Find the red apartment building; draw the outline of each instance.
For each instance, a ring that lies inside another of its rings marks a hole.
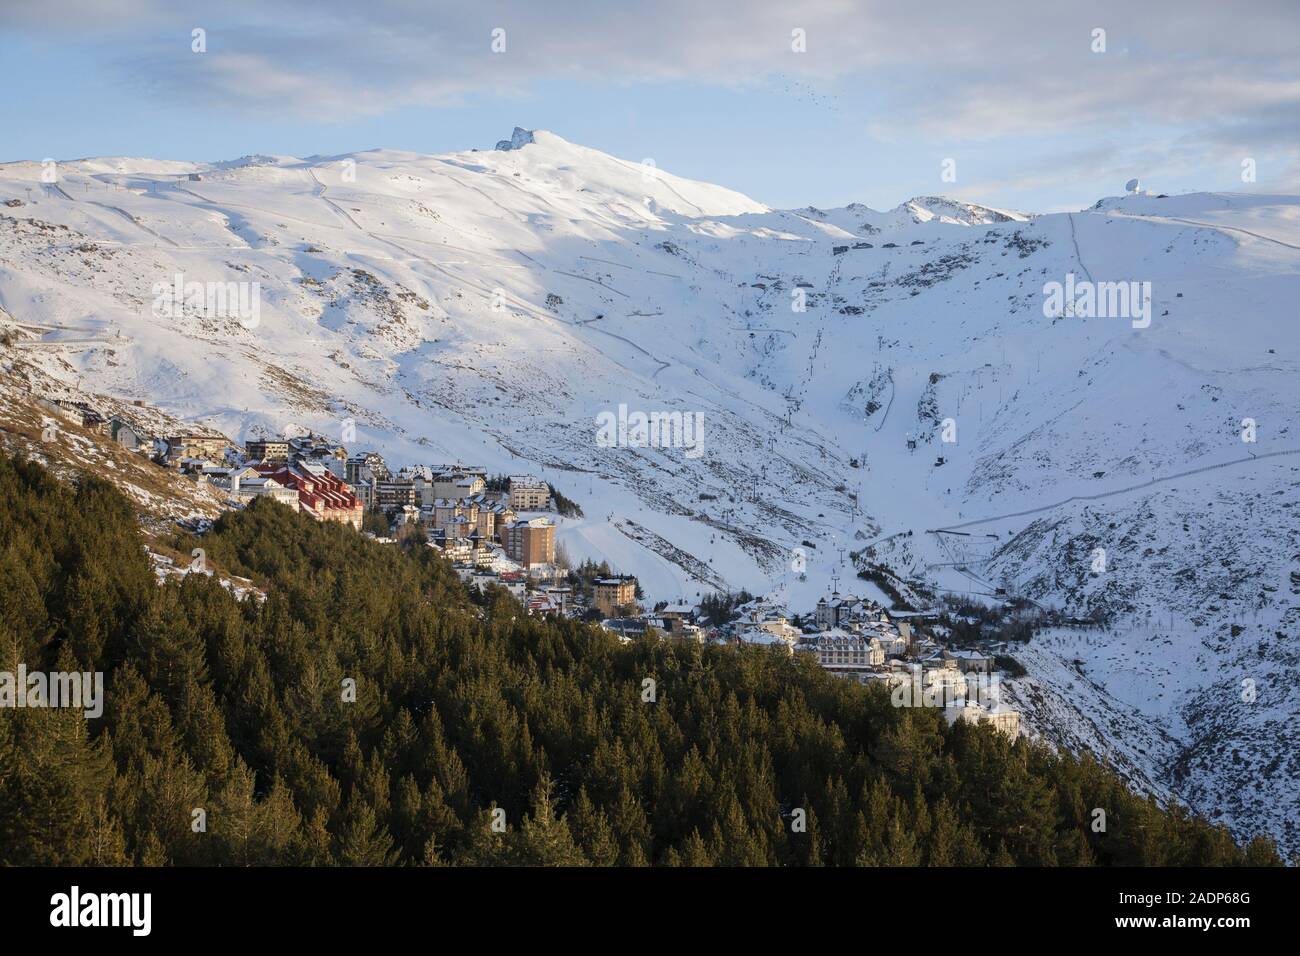
[[[271,477],[281,484],[298,492],[300,510],[310,514],[319,520],[345,522],[359,531],[362,525],[364,506],[352,493],[348,485],[323,466],[313,463],[300,463],[292,465],[264,463],[252,466],[262,475]]]

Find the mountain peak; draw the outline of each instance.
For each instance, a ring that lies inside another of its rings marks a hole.
[[[901,204],[893,212],[908,215],[915,224],[935,220],[952,224],[979,225],[1026,220],[1030,217],[1026,214],[965,202],[947,197],[930,195],[915,197]]]
[[[533,131],[516,126],[513,131],[510,139],[498,141],[495,148],[501,151],[519,150],[524,146],[535,142]]]

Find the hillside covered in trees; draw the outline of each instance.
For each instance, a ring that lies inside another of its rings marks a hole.
[[[1105,767],[962,723],[950,728],[934,710],[892,707],[886,694],[827,676],[812,662],[755,648],[705,647],[651,639],[627,645],[587,623],[529,618],[504,590],[475,599],[430,549],[377,544],[346,528],[313,521],[267,501],[225,516],[201,539],[180,535],[169,544],[181,555],[201,546],[214,573],[157,580],[129,501],[104,481],[63,484],[38,465],[0,457],[0,670],[104,671],[107,688],[103,717],[87,720],[79,710],[0,710],[0,864],[183,865],[587,864],[788,865],[1234,864],[1279,862],[1264,838],[1240,849],[1226,831],[1134,795]],[[219,581],[223,573],[249,577],[265,591],[237,599]],[[1092,831],[1095,807],[1106,810],[1106,832]]]

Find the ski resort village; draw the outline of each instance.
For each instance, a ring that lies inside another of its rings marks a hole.
[[[1014,737],[1019,733],[1019,713],[999,699],[999,683],[1003,666],[1021,670],[1003,642],[977,641],[977,646],[957,647],[950,642],[953,611],[888,608],[874,600],[834,591],[795,613],[774,598],[711,592],[700,602],[646,602],[636,578],[588,560],[575,567],[556,543],[556,525],[582,509],[536,476],[491,476],[484,468],[460,463],[439,467],[406,465],[394,471],[376,451],[351,455],[345,445],[318,434],[249,439],[241,446],[210,430],[153,436],[138,416],[101,411],[92,399],[37,399],[43,442],[56,442],[60,429],[69,427],[124,449],[205,489],[226,510],[246,507],[259,498],[321,521],[343,523],[384,545],[420,539],[450,562],[465,585],[482,592],[498,586],[516,598],[528,614],[571,617],[598,622],[626,642],[645,637],[727,645],[754,645],[782,654],[801,654],[835,676],[864,683],[881,682],[899,706],[942,706],[948,719],[987,723]],[[171,574],[207,571],[161,558]],[[200,531],[208,522],[190,520]]]

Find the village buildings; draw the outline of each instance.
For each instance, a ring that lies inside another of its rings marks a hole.
[[[360,530],[363,517],[363,507],[346,483],[320,463],[301,462],[292,465],[281,465],[273,463],[263,463],[252,466],[259,474],[273,478],[279,485],[297,492],[299,510],[323,521],[339,521]]]
[[[289,446],[287,441],[275,439],[256,439],[245,442],[245,449],[248,460],[272,463],[277,462],[288,462]]]
[[[384,480],[388,478],[390,473],[387,465],[382,456],[375,452],[369,452],[349,457],[345,464],[345,480],[352,485],[368,483],[372,480]]]
[[[188,432],[184,434],[174,434],[168,437],[168,458],[208,458],[214,460],[225,459],[226,447],[230,445],[222,434],[206,434],[195,432]]]
[[[833,673],[852,675],[884,665],[886,658],[885,650],[879,638],[849,632],[836,628],[817,634],[811,642],[811,649],[822,667]]]
[[[288,438],[289,461],[318,464],[327,470],[342,482],[346,482],[348,452],[344,446],[321,435],[311,434]]]
[[[813,613],[818,626],[823,628],[846,627],[851,624],[886,623],[890,622],[890,615],[876,602],[851,595],[841,595],[838,591],[820,598]]]
[[[131,451],[140,451],[147,448],[150,441],[146,435],[129,422],[122,418],[115,416],[110,419],[109,426],[109,435],[112,441]]]
[[[954,705],[945,709],[945,717],[950,726],[960,720],[976,724],[985,724],[1002,733],[1013,738],[1019,735],[1020,723],[1020,714],[1016,710],[1000,706],[989,708],[974,706]]]
[[[508,492],[510,505],[515,511],[538,510],[546,508],[551,495],[551,491],[548,484],[540,479],[532,476],[513,476],[509,479]]]
[[[615,577],[598,579],[593,582],[592,589],[593,596],[592,601],[594,607],[607,617],[619,616],[621,609],[635,604],[636,578],[628,576]]]
[[[264,497],[276,501],[295,511],[299,511],[299,494],[297,489],[286,485],[252,467],[244,467],[229,470],[224,479],[213,479],[213,483],[228,490],[232,498],[240,503],[247,504],[257,497]]]
[[[374,506],[385,513],[389,513],[401,510],[405,506],[416,506],[418,498],[414,481],[408,477],[402,477],[400,474],[383,480],[376,480],[373,485]]]
[[[554,563],[555,553],[555,524],[551,519],[539,517],[526,520],[516,520],[506,525],[502,537],[506,552],[512,558],[527,568],[540,565],[550,565]]]
[[[694,607],[684,602],[669,604],[656,611],[656,616],[662,623],[663,628],[674,636],[689,637],[702,640],[704,630],[695,625],[696,617],[696,612]]]
[[[58,400],[39,398],[36,403],[45,411],[67,422],[96,433],[105,433],[107,425],[107,420],[104,415],[84,401]]]
[[[178,464],[181,460],[194,458],[215,461],[224,461],[229,443],[224,436],[192,432],[167,437],[166,442],[167,447],[166,458],[169,464]]]
[[[484,475],[479,473],[461,470],[449,469],[441,472],[433,477],[430,490],[430,498],[446,499],[465,498],[481,494],[486,490],[486,483]]]
[[[802,631],[791,623],[788,612],[785,608],[759,600],[751,603],[734,626],[736,639],[741,643],[769,645],[788,653],[792,652],[804,635]]]
[[[458,537],[466,537],[477,532],[483,537],[491,537],[490,533],[484,534],[479,522],[480,502],[473,498],[456,498],[452,499],[436,499],[429,509],[431,527],[435,529],[444,529]]]

